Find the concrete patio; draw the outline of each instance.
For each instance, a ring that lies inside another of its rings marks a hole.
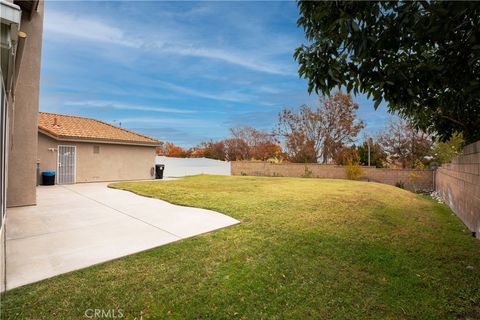
[[[6,230],[7,234],[7,290],[67,272],[83,268],[217,229],[236,224],[240,221],[214,211],[178,206],[156,199],[139,196],[129,192],[107,188],[107,183],[90,183],[63,186],[37,187],[37,206],[21,207],[8,209]]]

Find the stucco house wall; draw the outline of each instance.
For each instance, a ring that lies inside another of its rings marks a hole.
[[[114,181],[150,179],[154,178],[152,169],[155,165],[155,147],[119,144],[58,141],[40,132],[38,134],[38,159],[40,171],[57,171],[57,151],[59,145],[67,145],[76,146],[76,182]],[[99,146],[99,153],[94,153],[94,146]]]
[[[7,206],[13,206],[32,205],[36,204],[36,156],[37,142],[39,97],[40,74],[44,2],[39,0],[37,10],[30,14],[26,12],[22,14],[20,30],[27,34],[27,38],[21,61],[15,93],[15,107],[9,109],[10,126],[8,171]]]

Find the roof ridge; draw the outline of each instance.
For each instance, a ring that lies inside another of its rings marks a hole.
[[[141,134],[122,127],[111,124],[107,122],[105,122],[101,120],[89,118],[86,119],[91,119],[93,120],[110,126],[127,132],[145,138],[155,141],[160,141],[160,140],[149,137]]]
[[[98,122],[129,133],[148,139],[153,141],[151,142],[160,142],[160,140],[159,139],[155,139],[130,130],[124,128],[119,126],[114,125],[104,121],[93,118],[86,117],[75,115],[62,114],[56,113],[39,111],[39,113],[49,114],[53,115],[64,116],[68,117],[84,119],[91,120]]]
[[[63,114],[50,112],[39,111],[39,113],[55,115],[62,116],[70,117],[75,118],[85,119],[94,120],[99,121],[97,120],[96,119],[82,116],[74,115]]]

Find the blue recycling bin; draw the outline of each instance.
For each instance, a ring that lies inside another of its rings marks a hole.
[[[55,183],[55,172],[53,171],[45,171],[47,172],[42,172],[42,185],[54,185]]]

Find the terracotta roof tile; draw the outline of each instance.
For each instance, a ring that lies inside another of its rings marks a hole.
[[[76,116],[39,112],[38,125],[39,129],[59,139],[86,140],[95,140],[108,142],[158,145],[161,141],[107,123],[94,119]]]

